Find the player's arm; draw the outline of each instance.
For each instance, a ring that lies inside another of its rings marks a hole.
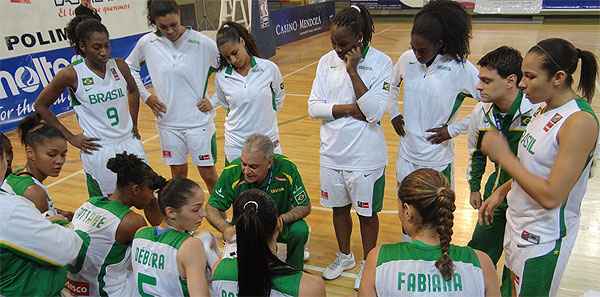
[[[151,94],[146,88],[143,83],[140,73],[142,65],[145,59],[143,48],[143,40],[138,40],[138,41],[132,51],[126,59],[125,61],[128,65],[130,69],[130,72],[137,86],[139,93],[145,103]]]
[[[133,131],[134,135],[139,139],[140,137],[138,129],[138,118],[140,102],[139,101],[140,95],[139,90],[133,77],[130,70],[129,66],[121,59],[116,59],[116,63],[119,70],[125,78],[127,84],[128,98],[129,110],[133,124]]]
[[[207,262],[203,246],[200,240],[191,236],[183,242],[177,253],[177,262],[182,269],[181,274],[186,279],[189,295],[191,297],[210,297],[209,288],[206,271]]]
[[[64,266],[68,264],[74,264],[81,253],[85,254],[89,241],[85,241],[85,235],[52,223],[43,217],[39,211],[30,204],[29,205],[17,201],[7,221],[3,223],[6,226],[0,234],[0,246],[4,249],[28,258],[42,265],[60,266]],[[21,199],[16,197],[2,197],[2,199]]]
[[[497,278],[495,267],[490,258],[487,254],[478,250],[475,250],[477,256],[479,260],[482,271],[484,276],[485,292],[485,297],[497,297],[501,296],[500,294],[500,290]]]
[[[98,139],[85,137],[81,134],[75,135],[70,131],[59,121],[54,113],[50,110],[50,106],[54,103],[66,88],[70,88],[75,93],[77,85],[77,76],[75,71],[71,65],[59,71],[52,81],[44,88],[36,100],[34,107],[38,113],[47,124],[59,130],[71,144],[83,151],[85,154],[98,149],[100,145],[96,143]]]
[[[320,277],[315,276],[305,272],[303,272],[300,284],[299,292],[297,297],[325,297],[326,295],[325,285],[323,279]]]
[[[46,192],[39,185],[35,184],[28,187],[22,195],[29,200],[34,203],[35,207],[42,213],[46,212],[49,208],[48,201],[48,196]]]
[[[356,101],[361,112],[364,116],[366,121],[370,123],[377,123],[382,119],[389,104],[391,93],[391,86],[393,65],[390,58],[388,58],[376,67],[378,72],[375,75],[373,82],[370,83],[370,89],[360,97]]]
[[[235,197],[231,186],[232,182],[228,174],[227,168],[225,168],[219,178],[210,196],[206,207],[207,219],[212,226],[223,234],[225,241],[232,241],[235,233],[235,227],[226,221],[227,216],[225,211],[230,208]]]
[[[147,226],[146,221],[141,215],[134,212],[129,212],[121,221],[117,229],[115,240],[120,243],[124,245],[130,245],[133,240],[135,233],[141,228]]]
[[[291,196],[289,198],[291,201],[292,208],[287,212],[280,215],[282,222],[286,224],[291,223],[306,217],[310,214],[311,210],[311,206],[309,197],[306,190],[296,166],[294,165],[292,170],[289,172]]]
[[[361,280],[361,282],[358,294],[359,297],[377,297],[376,289],[375,284],[375,276],[377,260],[380,248],[380,246],[377,246],[370,251],[366,260]]]
[[[478,209],[481,204],[481,181],[486,168],[487,158],[480,149],[481,133],[479,124],[482,116],[483,107],[479,102],[475,107],[470,118],[468,137],[467,145],[469,154],[469,159],[467,169],[467,178],[471,194],[470,195],[470,203],[473,208]]]
[[[275,104],[276,111],[280,111],[283,106],[285,95],[284,81],[282,75],[278,66],[274,64],[273,66],[274,68],[274,75],[273,80],[271,84],[271,91],[272,91]]]
[[[488,156],[498,161],[502,166],[536,202],[545,208],[550,209],[558,207],[567,199],[569,193],[577,181],[588,162],[596,144],[598,133],[598,122],[591,114],[582,111],[575,113],[569,117],[561,128],[557,135],[559,146],[557,156],[548,178],[543,178],[530,172],[520,163],[518,158],[511,152],[507,142],[498,132],[494,132],[489,139],[487,134],[483,141],[484,152],[488,152]]]
[[[403,116],[400,111],[400,104],[398,99],[403,78],[404,72],[404,66],[406,58],[402,59],[407,55],[402,55],[394,66],[392,74],[392,79],[390,93],[390,100],[388,110],[390,114],[391,123],[396,133],[400,136],[405,136],[404,123],[405,125]]]

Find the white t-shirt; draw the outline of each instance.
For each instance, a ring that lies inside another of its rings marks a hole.
[[[363,57],[357,67],[358,73],[368,90],[362,97],[356,98],[351,80],[347,72],[345,62],[339,58],[333,50],[322,56],[318,64],[316,73],[308,103],[308,110],[310,117],[322,120],[320,131],[320,165],[327,168],[346,170],[372,170],[384,167],[387,163],[387,148],[385,142],[383,130],[380,121],[386,110],[390,97],[390,85],[392,73],[392,61],[385,53],[371,47],[363,50]],[[350,117],[334,118],[332,112],[334,104],[350,104],[356,102],[366,118],[366,122]]]
[[[126,60],[131,69],[143,99],[147,100],[150,94],[144,87],[139,74],[141,64],[145,62],[148,68],[156,95],[166,106],[167,112],[157,118],[158,127],[163,127],[181,129],[199,127],[203,126],[213,121],[214,112],[203,113],[195,106],[206,94],[207,83],[211,72],[218,67],[219,52],[214,41],[199,32],[188,28],[175,43],[164,37],[159,36],[152,32],[145,35],[140,39]]]
[[[461,63],[447,56],[441,55],[436,56],[433,62],[429,67],[418,62],[413,52],[409,50],[402,54],[394,68],[393,90],[392,95],[394,99],[398,96],[401,82],[403,82],[404,90],[404,116],[406,136],[401,138],[398,153],[398,157],[422,166],[440,167],[452,163],[454,156],[452,140],[439,144],[431,144],[426,138],[432,134],[424,131],[435,128],[448,124],[448,131],[452,137],[467,131],[469,122],[468,118],[452,124],[454,117],[464,98],[463,93],[480,98],[475,86],[479,83],[478,72],[475,66],[468,61]],[[392,104],[391,117],[393,118],[399,114],[397,104]]]
[[[236,72],[234,68],[230,66],[223,69],[216,74],[216,93],[212,101],[217,104],[224,106],[228,110],[225,121],[225,145],[241,149],[249,136],[255,133],[259,133],[268,136],[274,142],[278,142],[279,138],[276,112],[282,107],[285,95],[282,75],[277,65],[269,60],[251,57],[251,69],[245,77]]]

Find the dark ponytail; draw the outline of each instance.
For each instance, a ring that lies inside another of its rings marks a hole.
[[[113,172],[117,174],[117,188],[123,188],[132,184],[146,186],[153,190],[159,190],[165,185],[166,181],[163,177],[159,175],[148,165],[144,161],[134,154],[130,154],[125,151],[108,160],[106,167]]]
[[[454,265],[449,255],[449,248],[453,233],[453,224],[455,205],[455,193],[451,190],[447,179],[439,172],[435,170],[426,168],[417,170],[405,177],[400,186],[398,192],[398,197],[401,202],[411,205],[417,210],[422,219],[422,227],[435,229],[439,235],[440,241],[441,255],[435,264],[444,279],[449,281],[452,277],[454,272]]]
[[[70,44],[74,49],[75,53],[85,57],[84,53],[79,49],[79,43],[83,41],[84,42],[89,39],[90,35],[95,32],[105,33],[108,38],[109,34],[107,28],[96,18],[89,15],[83,14],[75,17],[68,23],[66,28],[65,28]]]
[[[236,231],[239,297],[252,296],[269,296],[272,286],[272,280],[273,276],[295,273],[295,269],[278,259],[269,248],[269,244],[272,240],[277,227],[278,212],[271,198],[263,191],[256,189],[251,189],[241,193],[234,202],[233,213]]]
[[[57,129],[53,127],[48,125],[42,121],[41,117],[36,111],[26,117],[19,123],[18,130],[21,141],[23,145],[32,147],[48,139],[52,139],[56,138],[65,139],[62,133]]]
[[[236,22],[228,21],[223,24],[219,29],[216,36],[216,43],[219,48],[224,44],[228,42],[239,43],[242,38],[244,41],[246,50],[250,56],[260,57],[258,51],[255,39],[253,37],[245,27],[240,24]],[[220,54],[219,57],[219,66],[218,70],[223,68],[229,66],[229,64],[225,58],[225,57]]]
[[[371,42],[373,34],[375,30],[374,24],[371,16],[367,8],[360,4],[354,4],[337,13],[333,19],[332,23],[339,27],[344,27],[351,31],[357,37],[360,33],[363,39],[362,43],[363,47],[367,47]]]
[[[562,70],[567,74],[566,83],[568,87],[572,87],[573,75],[576,70],[579,59],[581,59],[581,74],[578,89],[587,100],[591,103],[595,90],[595,85],[598,69],[596,58],[594,54],[586,50],[581,50],[577,48],[570,42],[566,40],[558,38],[550,38],[539,42],[529,50],[529,53],[535,53],[543,57],[542,67],[550,78],[557,72]]]

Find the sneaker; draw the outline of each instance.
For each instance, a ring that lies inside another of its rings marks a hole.
[[[305,246],[303,258],[304,261],[307,261],[310,257],[310,251],[309,253],[308,247]]]
[[[355,279],[354,288],[356,290],[358,290],[360,286],[362,276],[364,269],[365,263],[364,259],[362,262],[361,260],[359,272],[357,278]]]
[[[335,261],[328,266],[323,272],[322,277],[327,280],[332,280],[337,278],[345,271],[351,269],[356,265],[354,256],[351,252],[349,255],[344,254],[340,252],[337,252]]]

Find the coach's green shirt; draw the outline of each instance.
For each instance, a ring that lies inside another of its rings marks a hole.
[[[296,166],[293,162],[283,155],[275,154],[273,160],[272,168],[265,179],[262,184],[248,183],[244,180],[240,158],[233,161],[227,166],[223,170],[209,198],[209,205],[218,209],[224,211],[230,208],[235,198],[243,191],[256,188],[264,191],[269,194],[274,201],[280,214],[287,212],[291,209],[298,206],[308,206],[310,201],[300,175]]]

